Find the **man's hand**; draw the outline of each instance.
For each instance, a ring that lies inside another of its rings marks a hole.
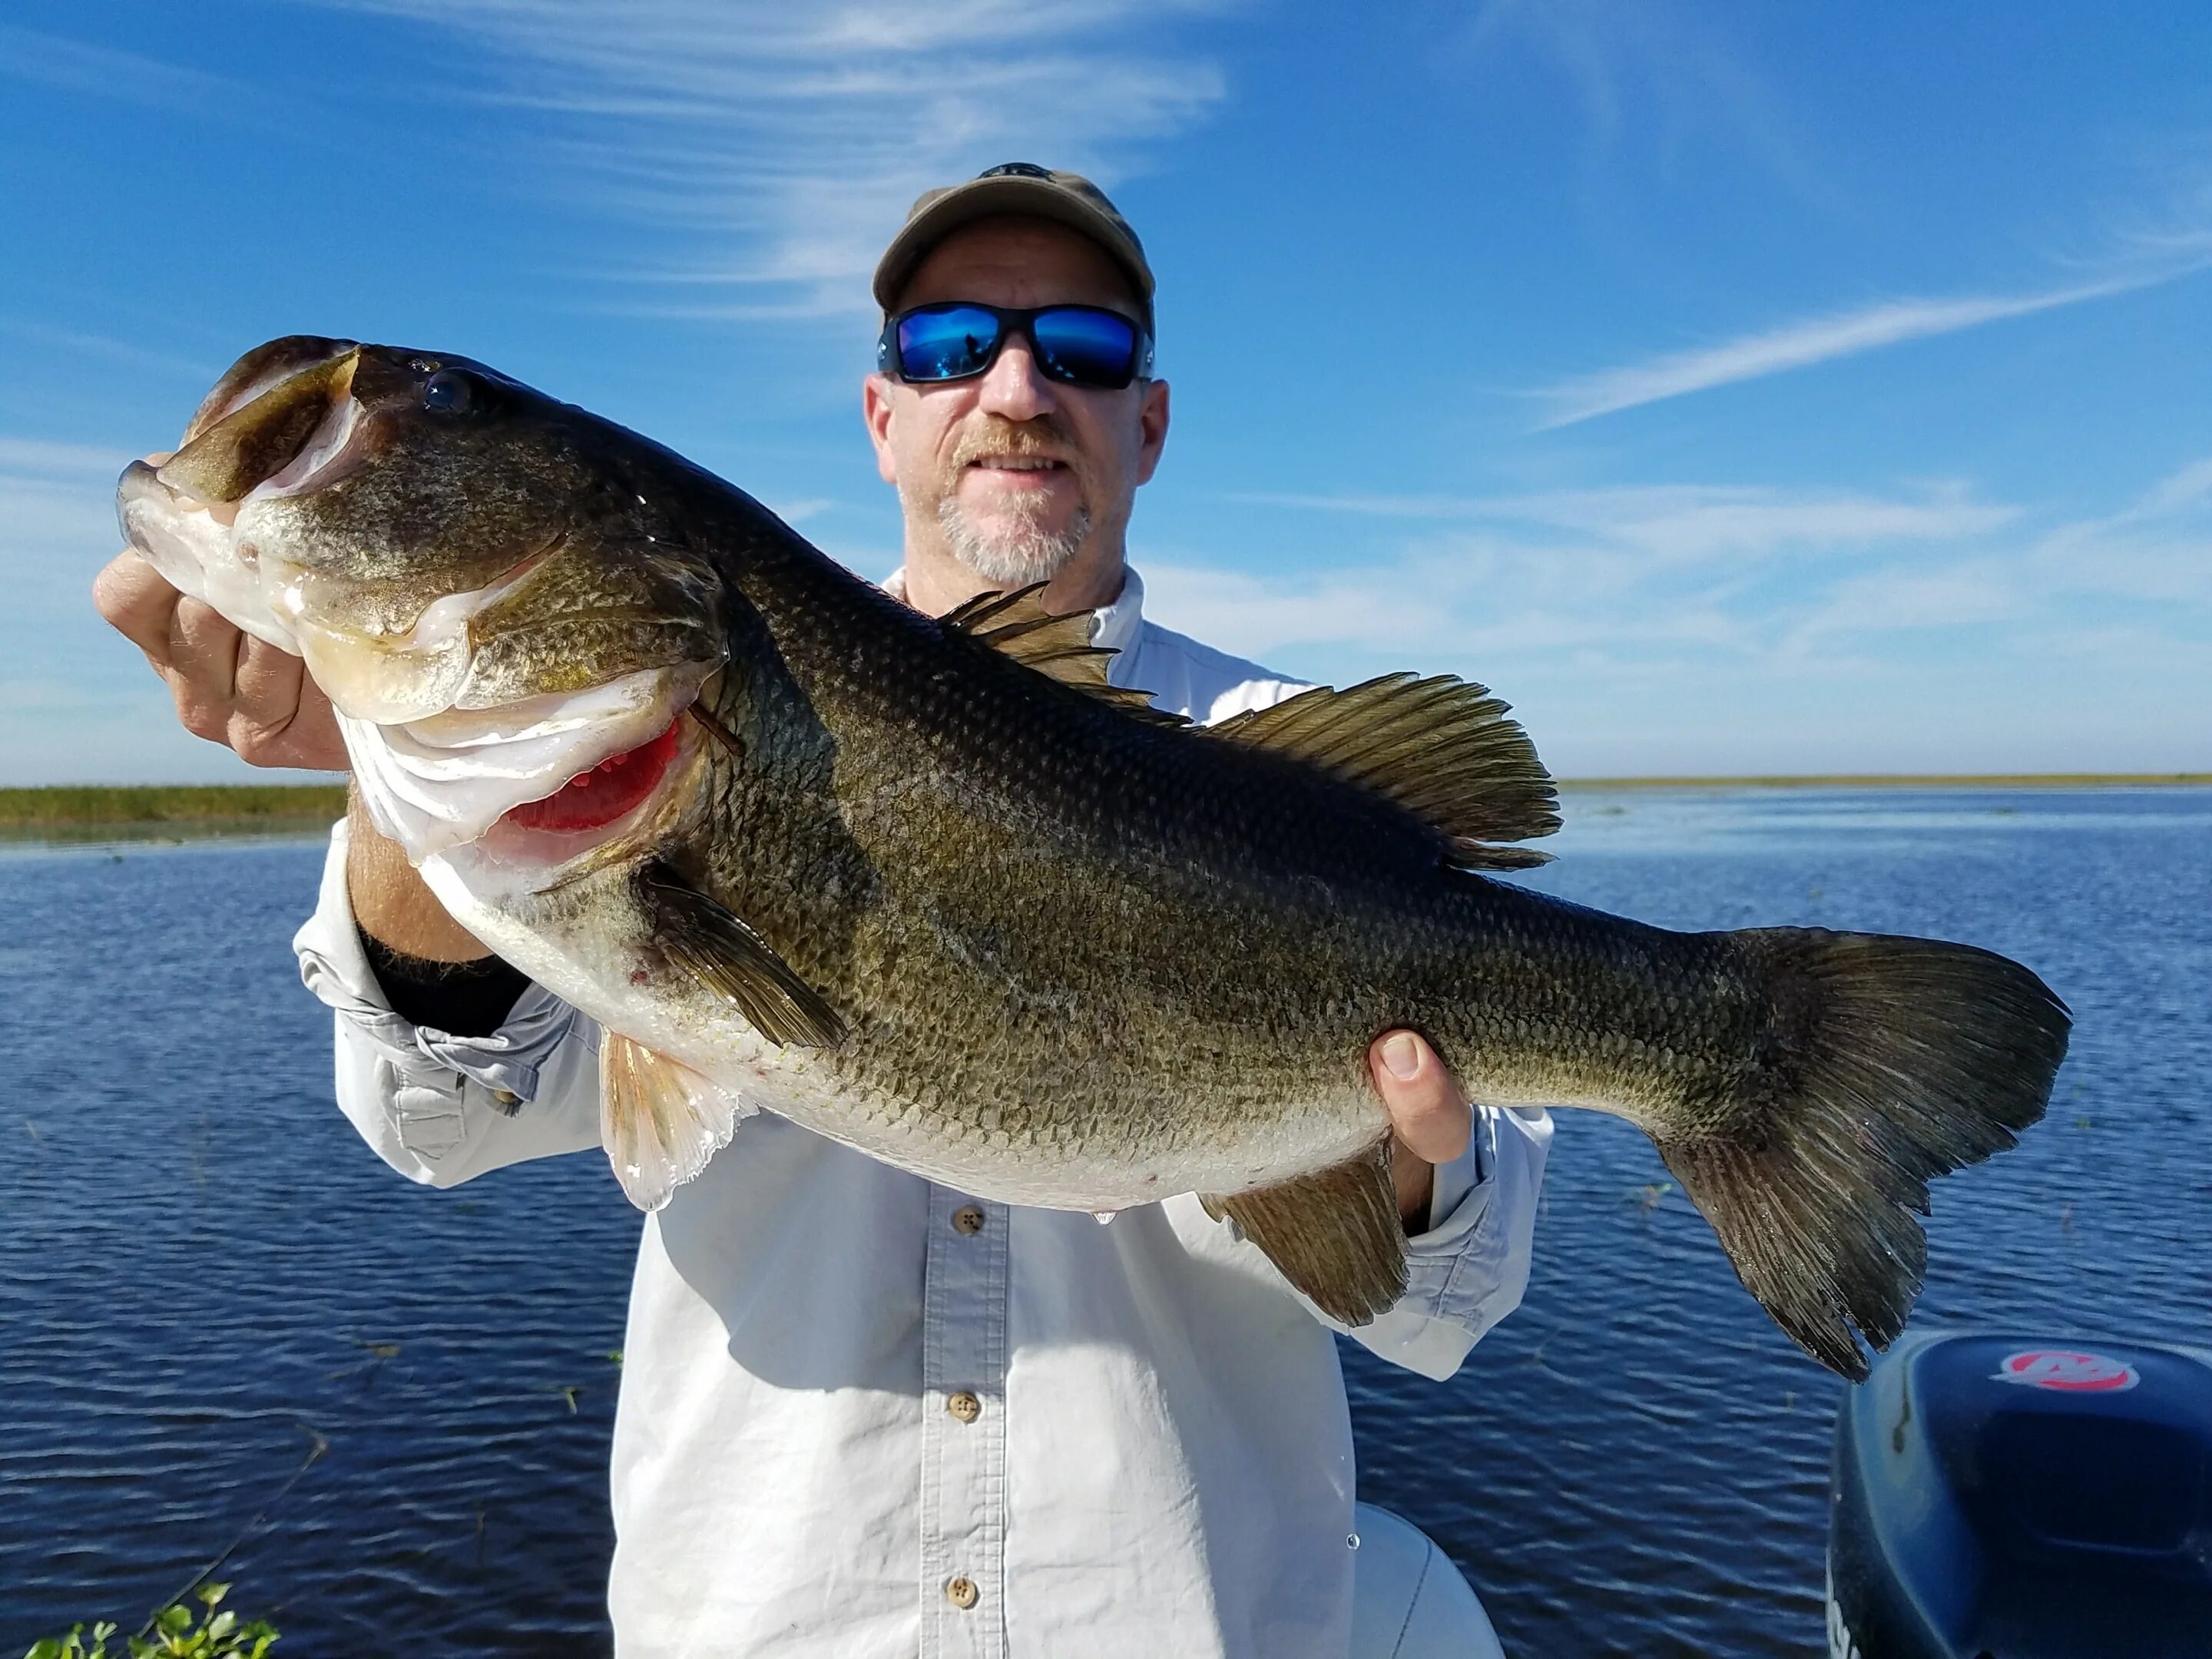
[[[1467,1151],[1473,1127],[1469,1102],[1428,1043],[1416,1032],[1399,1030],[1386,1033],[1371,1045],[1368,1057],[1371,1077],[1393,1122],[1392,1169],[1402,1224],[1411,1231],[1425,1229],[1433,1187],[1432,1166],[1455,1159]]]
[[[252,765],[344,771],[349,763],[330,701],[306,674],[302,659],[245,634],[210,607],[178,592],[134,550],[126,550],[100,573],[93,586],[93,599],[101,616],[139,647],[171,690],[180,722],[197,736],[230,747]]]
[[[197,736],[229,746],[252,765],[346,770],[349,760],[330,701],[307,674],[301,659],[246,635],[201,602],[184,596],[135,551],[125,550],[95,578],[93,599],[102,617],[138,646],[170,687],[181,723]],[[347,873],[357,922],[370,935],[404,955],[444,962],[470,961],[488,955],[487,948],[451,919],[397,846],[376,832],[356,801],[353,808]]]

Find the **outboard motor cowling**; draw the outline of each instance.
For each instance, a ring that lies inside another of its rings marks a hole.
[[[2153,1344],[2073,1343],[1982,1334],[1905,1338],[1846,1399],[1838,1414],[1831,1487],[1828,1639],[1834,1659],[2209,1659],[2212,1644],[2212,1355]]]

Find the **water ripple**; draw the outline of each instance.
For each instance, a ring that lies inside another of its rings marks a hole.
[[[441,1195],[400,1182],[370,1157],[328,1102],[326,1021],[298,988],[284,943],[312,898],[319,854],[308,845],[260,844],[0,856],[0,1644],[94,1615],[132,1618],[177,1589],[276,1497],[320,1438],[329,1448],[223,1570],[300,1654],[420,1650],[493,1655],[605,1648],[605,1457],[636,1216],[588,1158],[535,1164]],[[1573,797],[1559,864],[1530,878],[1547,890],[1674,927],[1797,923],[1937,933],[1990,945],[2033,963],[2075,1010],[2078,1033],[2050,1116],[2013,1154],[1940,1183],[1919,1327],[2002,1322],[2081,1338],[2207,1339],[2212,1262],[2201,1244],[2212,1198],[2203,1080],[2212,1071],[2211,793],[2149,790],[2077,794],[1710,793]],[[1643,1137],[1609,1119],[1562,1115],[1527,1302],[1442,1386],[1346,1351],[1364,1493],[1417,1519],[1468,1569],[1516,1655],[1816,1653],[1828,1440],[1840,1385],[1790,1347],[1750,1301]]]

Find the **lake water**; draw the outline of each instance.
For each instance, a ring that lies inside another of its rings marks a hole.
[[[311,900],[319,851],[306,843],[172,847],[0,850],[0,1656],[76,1618],[140,1619],[233,1541],[234,1604],[283,1626],[284,1654],[590,1652],[604,1647],[605,1468],[636,1217],[592,1158],[517,1167],[442,1195],[400,1181],[367,1152],[329,1103],[326,1020],[298,987],[286,940]],[[2076,1037],[2048,1118],[2011,1154],[1938,1183],[1919,1329],[1992,1322],[2063,1337],[2208,1340],[2212,1222],[2212,791],[1577,793],[1541,887],[1670,927],[1801,923],[1947,935],[2017,955],[2040,971],[2075,1012]],[[1643,1138],[1610,1119],[1561,1114],[1528,1299],[1447,1385],[1431,1384],[1347,1349],[1364,1494],[1418,1521],[1466,1567],[1515,1656],[1818,1653],[1828,1434],[1841,1386],[1796,1352],[1748,1299]]]

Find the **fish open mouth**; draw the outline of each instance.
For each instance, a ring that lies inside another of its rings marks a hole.
[[[641,805],[659,785],[678,755],[679,716],[647,743],[611,757],[567,781],[556,793],[508,809],[500,822],[520,830],[566,834],[595,830],[614,823]]]
[[[689,746],[682,716],[697,698],[711,664],[639,671],[586,690],[532,697],[495,709],[452,711],[418,721],[383,726],[341,717],[357,788],[379,830],[401,842],[416,860],[474,842],[491,832],[534,861],[559,861],[586,843],[577,838],[615,828],[655,797]]]
[[[137,461],[125,471],[118,491],[118,514],[125,536],[173,586],[207,602],[246,631],[305,659],[314,678],[346,716],[376,724],[407,723],[468,704],[476,651],[471,620],[514,593],[558,545],[558,538],[519,552],[508,568],[470,591],[418,598],[403,624],[372,632],[349,614],[349,580],[291,562],[270,550],[270,519],[260,511],[328,489],[366,465],[381,447],[380,422],[353,392],[363,351],[352,343],[301,337],[264,347],[236,365],[192,417],[183,447],[159,465]]]
[[[240,510],[256,498],[301,495],[325,487],[362,464],[370,446],[369,425],[351,389],[362,349],[354,343],[293,336],[247,355],[224,376],[188,424],[181,448],[159,464],[135,461],[125,471],[118,490],[118,515],[125,538],[173,586],[205,601],[253,636],[304,656],[298,624],[300,572],[279,561],[264,561],[253,542],[236,528]]]
[[[182,447],[161,463],[134,462],[119,483],[117,508],[125,538],[173,584],[256,637],[299,656],[336,707],[359,793],[376,826],[418,861],[503,829],[530,845],[524,861],[567,857],[592,839],[622,835],[696,750],[680,719],[720,659],[708,625],[672,646],[659,617],[681,615],[686,576],[607,575],[574,546],[565,511],[505,520],[446,544],[436,520],[391,530],[348,481],[366,468],[415,465],[438,453],[416,428],[411,374],[425,366],[403,352],[314,337],[292,337],[249,352],[217,384],[188,423]],[[643,638],[635,653],[608,645],[609,617]]]
[[[282,353],[267,349],[234,368],[188,426],[184,446],[156,470],[161,482],[185,498],[208,504],[237,503],[266,485],[278,493],[300,493],[307,476],[328,474],[362,433],[359,405],[350,394],[362,348],[353,343],[295,337]],[[226,388],[248,366],[257,370],[225,396]]]

